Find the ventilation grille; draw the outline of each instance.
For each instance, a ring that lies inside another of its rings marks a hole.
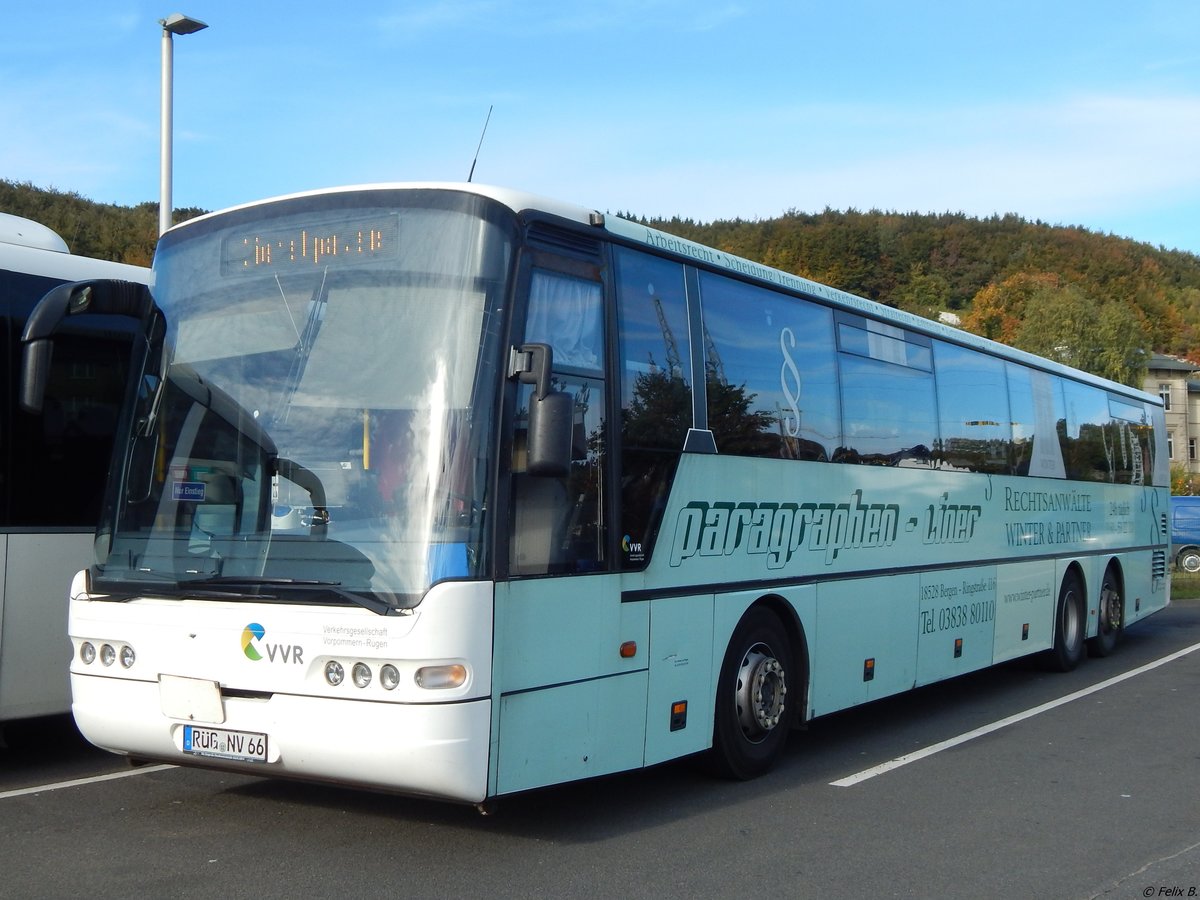
[[[529,227],[527,235],[529,243],[546,249],[578,255],[585,255],[593,258],[600,255],[601,242],[587,235],[534,221]]]
[[[1152,578],[1159,579],[1166,577],[1167,569],[1167,555],[1165,550],[1154,550],[1152,556]]]

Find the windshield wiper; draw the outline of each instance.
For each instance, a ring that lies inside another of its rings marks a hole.
[[[394,609],[385,601],[369,594],[362,594],[342,588],[340,582],[282,577],[261,577],[228,575],[180,582],[180,590],[189,591],[196,587],[211,587],[221,591],[226,587],[235,587],[257,588],[261,587],[280,588],[290,592],[297,589],[306,590],[312,595],[328,593],[380,615],[386,615]],[[252,598],[256,596],[271,597],[267,594],[237,594]]]

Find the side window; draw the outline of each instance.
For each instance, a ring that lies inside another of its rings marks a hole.
[[[1001,474],[1009,473],[1012,438],[1012,419],[1009,409],[1008,393],[1003,362],[995,358],[936,340],[933,345],[937,382],[939,430],[940,434],[939,465],[950,469]]]
[[[525,341],[550,344],[553,351],[552,389],[569,393],[574,397],[572,459],[569,474],[563,478],[530,475],[526,473],[524,440],[533,385],[522,385],[518,398],[517,430],[513,463],[513,507],[514,521],[509,570],[516,575],[567,574],[607,569],[605,517],[602,510],[603,490],[605,392],[602,287],[598,281],[543,269],[532,271]]]
[[[837,316],[839,359],[842,393],[843,443],[835,459],[840,462],[909,467],[931,465],[937,438],[936,409],[929,340],[894,326],[842,313]]]
[[[1108,427],[1110,416],[1108,395],[1106,391],[1064,379],[1063,386],[1066,408],[1066,427],[1062,434],[1064,458],[1067,478],[1089,481],[1111,481],[1113,477],[1115,444],[1110,443],[1113,437]]]
[[[779,294],[725,277],[702,273],[700,280],[705,327],[704,331],[709,425],[720,453],[804,460],[829,460],[840,441],[837,383],[831,311],[804,300]]]
[[[683,265],[624,248],[614,249],[618,308],[619,352],[621,363],[621,420],[620,511],[621,565],[636,570],[646,565],[689,428],[693,426],[689,330]]]
[[[526,341],[547,343],[552,347],[555,371],[561,368],[598,372],[602,369],[603,341],[601,286],[597,282],[549,271],[535,269],[531,276],[528,320],[526,330]]]
[[[1014,474],[1038,477],[1065,478],[1065,472],[1061,447],[1058,435],[1066,427],[1061,388],[1058,378],[1041,371],[1029,369],[1013,363],[1006,363],[1013,431],[1012,466]]]
[[[1110,395],[1108,401],[1110,420],[1105,432],[1105,445],[1111,460],[1112,481],[1124,484],[1144,485],[1154,483],[1152,444],[1153,428],[1145,405]],[[1189,457],[1195,448],[1195,438],[1189,438]]]

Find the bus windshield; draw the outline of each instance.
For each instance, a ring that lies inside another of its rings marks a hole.
[[[355,192],[288,199],[195,221],[163,238],[156,257],[154,297],[167,323],[162,347],[148,359],[131,428],[127,470],[100,528],[94,577],[100,589],[167,592],[361,602],[378,611],[415,604],[437,580],[482,577],[487,568],[489,450],[500,353],[498,319],[512,266],[511,225],[483,198],[432,190],[391,195],[372,191],[369,205],[358,205]]]

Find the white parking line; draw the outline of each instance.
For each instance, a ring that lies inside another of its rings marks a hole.
[[[170,764],[163,764],[134,768],[124,771],[61,782],[42,785],[8,791],[0,793],[0,800],[81,786],[168,770],[177,767]]]
[[[1102,690],[1181,658],[1200,649],[1200,642],[1174,653],[1056,700],[1048,702],[914,752],[904,755],[830,783],[834,787],[850,787],[982,736],[991,733]]]

